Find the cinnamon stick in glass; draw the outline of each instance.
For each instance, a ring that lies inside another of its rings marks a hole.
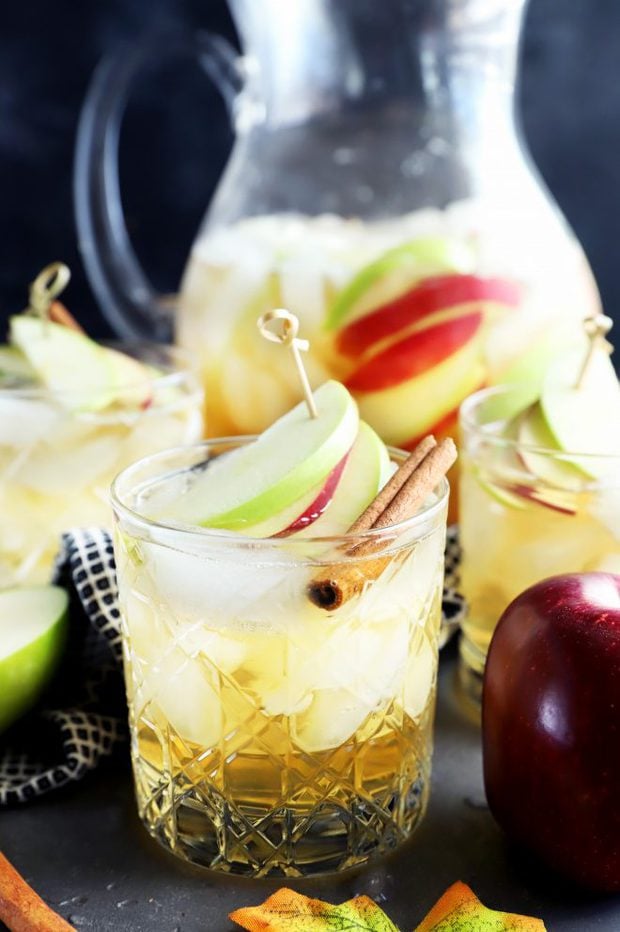
[[[437,445],[432,437],[427,437],[419,444],[352,527],[348,533],[361,533],[367,530],[387,528],[400,523],[414,516],[456,460],[457,454],[454,442],[448,437]],[[335,610],[361,591],[368,582],[378,578],[393,557],[388,555],[383,555],[373,560],[362,559],[386,547],[386,538],[379,537],[360,542],[347,551],[347,556],[361,559],[350,562],[341,562],[325,568],[308,586],[308,596],[315,605],[327,611]]]

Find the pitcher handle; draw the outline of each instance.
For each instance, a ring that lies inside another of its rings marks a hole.
[[[157,293],[140,266],[130,240],[125,223],[120,190],[118,160],[119,133],[132,81],[155,56],[164,57],[193,54],[217,86],[231,114],[242,86],[241,60],[236,50],[223,37],[203,31],[192,35],[152,36],[139,47],[124,45],[102,60],[95,71],[86,95],[79,122],[76,143],[74,177],[74,207],[79,249],[95,296],[104,314],[116,332],[123,338],[169,340],[172,332],[172,313],[163,296]]]

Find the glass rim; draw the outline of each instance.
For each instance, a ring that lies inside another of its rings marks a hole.
[[[191,394],[202,395],[202,389],[194,371],[191,353],[172,344],[158,343],[154,341],[126,341],[104,340],[97,341],[97,345],[124,353],[131,359],[139,363],[150,364],[149,360],[141,357],[140,353],[165,354],[166,360],[161,363],[162,369],[161,373],[150,373],[149,383],[156,389],[163,387],[174,386],[188,389]],[[89,383],[84,388],[63,390],[58,390],[37,382],[4,386],[0,380],[0,397],[44,402],[55,401],[62,405],[63,400],[76,401],[88,394],[104,393],[107,387],[99,383]],[[122,393],[141,387],[145,380],[132,380],[115,383],[115,389]],[[71,409],[74,413],[101,416],[107,415],[107,408],[88,409],[76,407]],[[148,406],[143,409],[148,412]]]
[[[166,449],[142,458],[124,469],[114,478],[110,491],[110,503],[116,517],[125,518],[142,529],[167,533],[179,536],[183,539],[215,543],[242,549],[263,550],[271,553],[288,549],[301,550],[315,544],[325,544],[334,547],[345,544],[349,546],[366,541],[381,541],[387,536],[399,535],[431,522],[436,523],[440,515],[446,510],[450,487],[447,478],[443,477],[438,487],[440,491],[436,500],[424,507],[414,515],[398,523],[381,528],[373,528],[353,534],[310,536],[296,539],[295,536],[256,538],[231,530],[190,525],[150,518],[124,502],[119,488],[120,484],[148,465],[175,455],[196,453],[201,450],[206,451],[215,446],[239,446],[253,441],[259,435],[240,435],[212,438],[193,444]],[[390,456],[405,458],[409,455],[407,451],[386,445]]]
[[[592,461],[620,461],[620,454],[584,452],[577,450],[564,450],[520,442],[517,438],[510,438],[497,433],[497,425],[505,423],[505,420],[496,420],[486,424],[475,419],[474,414],[475,410],[490,397],[501,395],[509,395],[517,389],[517,385],[504,384],[480,389],[466,398],[461,404],[459,411],[459,423],[471,435],[476,435],[500,447],[515,450],[523,450],[530,453],[555,459],[569,459],[577,458]]]

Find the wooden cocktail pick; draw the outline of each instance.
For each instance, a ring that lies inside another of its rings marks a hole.
[[[298,337],[299,327],[299,319],[283,307],[264,313],[257,322],[258,330],[264,338],[272,342],[278,343],[291,349],[310,416],[314,418],[318,418],[318,413],[301,355],[301,351],[309,351],[309,342]]]
[[[82,328],[64,305],[57,298],[67,286],[71,277],[70,269],[63,263],[55,262],[45,267],[37,276],[30,286],[28,312],[44,320],[49,320],[80,332],[84,332]]]
[[[576,390],[582,388],[596,352],[603,351],[609,354],[613,353],[613,346],[606,338],[613,325],[612,319],[602,313],[585,319],[583,324],[585,332],[589,340],[589,346],[575,386]]]

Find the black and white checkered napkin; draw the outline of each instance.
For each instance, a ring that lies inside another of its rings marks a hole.
[[[122,651],[113,548],[110,536],[106,531],[95,528],[72,531],[64,535],[62,549],[57,562],[57,581],[68,589],[71,598],[69,651],[62,667],[42,706],[0,738],[0,806],[23,803],[85,776],[127,736],[127,716],[121,672]],[[448,530],[446,549],[446,572],[443,598],[444,640],[459,626],[464,610],[464,601],[458,592],[460,553],[456,528]]]

